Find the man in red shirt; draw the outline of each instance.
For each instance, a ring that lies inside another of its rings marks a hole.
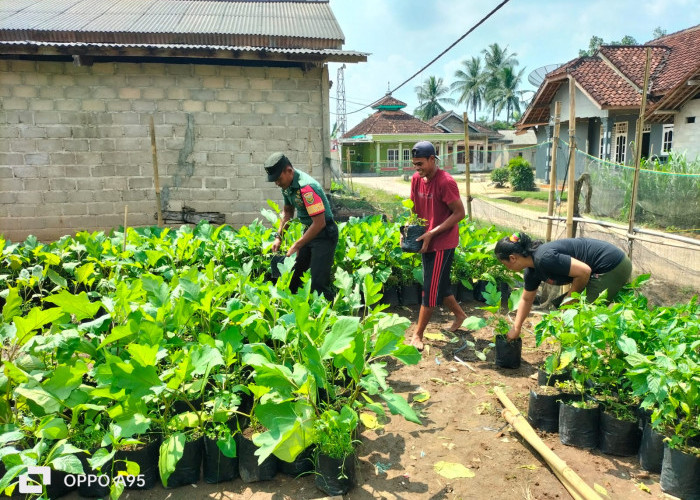
[[[458,330],[467,316],[456,300],[450,289],[450,275],[454,251],[459,242],[459,231],[458,224],[466,215],[456,182],[452,176],[438,167],[436,152],[433,144],[427,141],[419,141],[412,149],[412,161],[416,170],[411,181],[411,193],[410,197],[414,204],[414,212],[421,218],[427,220],[428,225],[426,233],[416,240],[424,242],[421,249],[424,281],[422,301],[417,325],[411,342],[417,349],[422,350],[424,346],[423,335],[435,307],[441,303],[445,304],[455,316],[451,331]]]

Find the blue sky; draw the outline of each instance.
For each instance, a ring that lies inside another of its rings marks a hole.
[[[525,68],[521,90],[536,90],[526,79],[532,70],[545,65],[565,62],[577,56],[579,49],[588,48],[590,37],[596,34],[608,42],[630,35],[640,43],[650,41],[655,28],[660,27],[670,33],[700,24],[700,0],[511,0],[504,7],[431,66],[392,95],[408,104],[405,110],[411,114],[418,104],[415,89],[429,76],[441,77],[448,86],[462,61],[481,54],[481,50],[496,42],[516,53],[520,63],[517,69]],[[345,72],[345,86],[348,130],[375,111],[370,108],[357,112],[351,112],[382,97],[390,86],[392,90],[455,41],[502,0],[330,0],[330,5],[345,35],[344,49],[371,53],[367,62],[347,65]],[[334,83],[330,99],[331,127],[336,120],[336,87]],[[330,64],[330,80],[336,81],[338,64]],[[459,113],[464,112],[464,104],[454,108]],[[478,116],[487,115],[482,109]]]

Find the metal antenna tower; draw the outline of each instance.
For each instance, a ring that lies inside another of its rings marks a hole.
[[[338,68],[337,75],[337,93],[336,97],[337,105],[336,113],[337,119],[337,137],[340,138],[347,132],[346,101],[344,79],[344,70],[347,65],[344,64]]]

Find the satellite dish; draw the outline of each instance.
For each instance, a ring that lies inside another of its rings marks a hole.
[[[538,88],[544,80],[545,76],[549,73],[553,71],[561,66],[561,64],[550,64],[538,68],[534,70],[528,75],[528,79],[529,83]]]

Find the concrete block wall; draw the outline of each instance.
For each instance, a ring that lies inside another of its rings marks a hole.
[[[63,62],[0,60],[0,235],[17,242],[32,234],[45,241],[82,230],[108,230],[122,225],[127,204],[129,226],[155,225],[156,202],[150,133],[150,116],[154,119],[162,205],[163,210],[180,210],[184,204],[198,211],[225,213],[227,223],[237,227],[257,219],[268,198],[282,204],[280,189],[266,181],[262,165],[269,153],[283,150],[295,166],[321,179],[324,141],[322,137],[324,101],[322,80],[327,74],[321,67],[305,71],[293,68],[146,63],[96,63],[92,66],[78,66]]]

